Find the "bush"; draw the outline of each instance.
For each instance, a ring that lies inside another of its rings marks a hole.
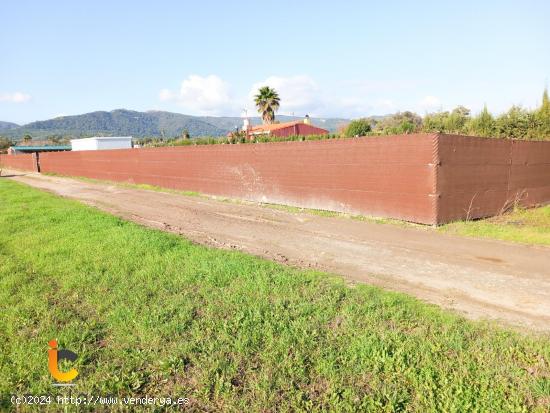
[[[496,136],[496,125],[495,121],[493,117],[488,110],[485,104],[483,111],[478,115],[472,118],[467,125],[468,134],[479,136],[488,137],[492,137]]]
[[[360,118],[362,119],[357,119],[350,122],[350,123],[345,130],[344,135],[348,137],[364,136],[370,133],[372,129],[371,121],[366,118]]]
[[[428,114],[424,117],[421,130],[425,132],[436,132],[465,134],[486,137],[496,137],[514,139],[539,140],[550,140],[550,100],[546,89],[543,94],[542,105],[536,110],[528,110],[515,105],[506,112],[495,118],[491,114],[486,107],[477,115],[471,118],[469,109],[459,106],[451,112],[441,112]]]
[[[421,129],[422,122],[422,118],[414,112],[406,111],[404,112],[400,112],[386,117],[376,122],[373,131],[374,135],[384,135],[405,134],[417,132]]]
[[[446,111],[426,115],[423,122],[422,130],[425,132],[441,132],[461,134],[465,134],[467,129],[466,126],[470,121],[470,110],[462,106],[458,106],[451,112]]]
[[[14,141],[13,143],[10,139],[0,136],[0,150],[9,148],[9,147],[14,145]]]
[[[528,111],[518,106],[514,106],[507,112],[497,118],[496,125],[497,136],[505,138],[520,139],[528,139],[532,140],[545,138],[541,132],[541,125],[537,116],[536,113]]]

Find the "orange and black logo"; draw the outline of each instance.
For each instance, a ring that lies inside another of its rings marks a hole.
[[[69,350],[64,349],[58,350],[58,344],[56,340],[52,340],[47,344],[49,344],[48,357],[48,366],[50,374],[59,382],[69,382],[75,379],[78,375],[78,371],[73,368],[68,371],[64,372],[59,370],[59,362],[63,360],[68,360],[72,362],[76,360],[78,356],[73,352]]]

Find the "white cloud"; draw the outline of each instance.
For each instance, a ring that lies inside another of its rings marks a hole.
[[[305,75],[287,77],[277,76],[271,76],[260,82],[256,82],[252,87],[248,96],[248,105],[253,105],[253,98],[259,88],[263,86],[269,86],[277,90],[281,99],[281,105],[279,113],[300,116],[307,114],[317,117],[353,117],[366,116],[377,111],[385,113],[394,109],[395,105],[389,99],[372,100],[365,92],[354,87],[350,87],[344,90],[339,87],[335,89],[325,88],[320,88],[314,79]]]
[[[390,99],[379,99],[374,102],[371,108],[371,111],[375,113],[386,114],[392,113],[398,111],[398,106]]]
[[[349,80],[345,79],[341,79],[339,82],[341,87],[364,94],[377,94],[381,93],[383,94],[407,91],[415,88],[419,85],[413,80],[400,80],[396,79],[388,80],[371,80],[365,79],[357,80],[353,79]]]
[[[254,96],[260,87],[267,86],[274,88],[279,94],[281,101],[280,113],[294,113],[300,116],[307,113],[314,113],[324,106],[324,100],[321,95],[318,85],[311,77],[302,75],[287,77],[271,76],[260,82],[256,82],[252,87],[249,93],[249,105],[253,105]]]
[[[24,102],[30,101],[31,97],[30,95],[22,92],[14,92],[12,93],[0,93],[0,102],[25,103]]]
[[[326,116],[331,117],[348,117],[353,118],[367,116],[372,113],[375,107],[364,98],[355,96],[341,97],[335,97],[329,99],[329,103],[325,109]]]
[[[254,96],[262,86],[270,86],[278,92],[281,100],[279,114],[293,114],[297,116],[308,114],[315,117],[349,117],[353,118],[368,116],[375,114],[385,114],[403,110],[394,99],[388,99],[390,92],[382,90],[386,85],[368,84],[364,82],[360,85],[351,81],[344,81],[320,87],[313,77],[305,75],[284,76],[272,75],[261,81],[254,82],[247,93],[234,94],[230,84],[216,75],[203,76],[197,75],[191,75],[182,81],[179,91],[168,89],[159,90],[159,101],[164,102],[174,102],[181,106],[185,112],[190,114],[235,116],[242,113],[242,109],[246,108],[249,116],[257,115],[254,102]],[[424,104],[439,104],[439,100],[433,97],[426,97]],[[369,91],[375,87],[381,89],[379,92]]]
[[[320,88],[315,80],[308,76],[300,75],[287,77],[271,76],[261,82],[257,82],[252,86],[248,97],[249,105],[253,105],[253,97],[261,86],[269,86],[277,90],[281,99],[281,105],[279,113],[286,114],[293,113],[298,116],[309,114],[316,117],[348,117],[352,118],[369,116],[375,114],[386,114],[398,111],[399,107],[393,100],[382,97],[387,94],[381,92],[385,89],[389,89],[389,85],[363,82],[342,81],[335,85],[330,85]],[[401,84],[393,87],[398,88],[404,88],[410,85]],[[380,89],[379,93],[368,92],[369,89]]]
[[[159,94],[159,99],[162,101],[168,101],[176,98],[176,94],[171,91],[172,90],[166,89],[162,89]]]
[[[179,92],[174,92],[168,89],[162,89],[159,94],[160,101],[175,101],[183,108],[193,114],[212,115],[227,114],[227,112],[235,109],[236,103],[231,96],[229,84],[216,75],[209,75],[204,77],[197,75],[191,75],[182,81]]]
[[[422,109],[427,110],[432,110],[437,109],[441,107],[441,101],[437,97],[429,95],[420,100],[419,105]]]

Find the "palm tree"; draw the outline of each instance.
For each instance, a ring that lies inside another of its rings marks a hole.
[[[259,113],[261,114],[262,119],[264,124],[270,124],[274,122],[275,117],[275,113],[278,109],[280,104],[280,99],[278,93],[272,88],[265,86],[260,88],[257,95],[255,95],[255,103]]]

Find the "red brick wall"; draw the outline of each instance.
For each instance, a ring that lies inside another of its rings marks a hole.
[[[45,153],[40,154],[41,171],[131,183],[143,183],[165,187],[250,200],[394,218],[429,224],[495,215],[515,202],[528,206],[550,202],[550,142],[528,142],[449,135],[421,134],[396,136],[333,140],[232,145],[217,145],[100,151]],[[34,170],[32,155],[0,156],[0,162],[7,168]]]
[[[439,195],[438,208],[438,222],[443,223],[466,218],[478,218],[496,215],[515,203],[525,206],[531,206],[550,202],[550,142],[533,142],[483,138],[454,135],[441,135],[438,140],[438,156],[440,164],[437,170],[437,191]]]
[[[523,205],[532,205],[550,203],[550,142],[537,142],[515,141],[512,144],[512,165],[510,175],[510,182],[509,189],[512,195],[518,195]]]
[[[44,153],[40,155],[41,171],[46,172],[126,182],[149,184],[216,195],[305,207],[396,218],[425,223],[435,223],[435,180],[433,160],[437,135],[412,135],[333,140],[232,145],[215,145],[99,151]]]
[[[36,165],[33,154],[18,154],[16,155],[0,155],[0,165],[2,168],[19,170],[26,171],[36,171]]]

